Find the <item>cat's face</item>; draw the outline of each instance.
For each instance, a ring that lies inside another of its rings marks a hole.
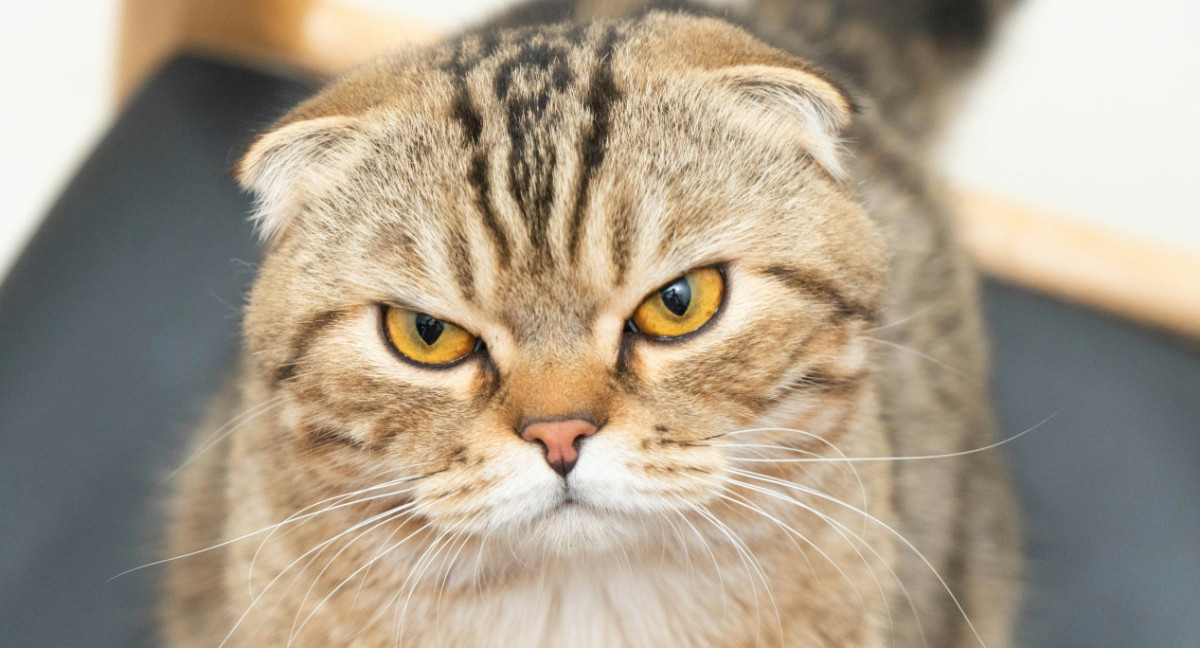
[[[301,471],[336,495],[389,479],[412,477],[407,495],[437,528],[522,536],[558,550],[611,544],[641,534],[646,518],[706,504],[718,494],[731,457],[755,437],[728,433],[810,414],[816,430],[823,410],[842,408],[865,372],[866,350],[854,334],[871,322],[883,279],[884,256],[876,233],[837,176],[835,132],[849,111],[838,91],[802,65],[719,23],[654,15],[640,22],[472,38],[436,51],[397,57],[336,84],[255,145],[241,171],[263,200],[263,226],[273,240],[248,310],[247,333],[257,379],[282,404],[274,415],[289,460],[266,471]],[[579,453],[572,470],[550,466],[548,443],[524,434],[532,423],[585,420],[589,434],[564,442]]]

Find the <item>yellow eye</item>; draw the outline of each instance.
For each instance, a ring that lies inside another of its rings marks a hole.
[[[646,298],[634,313],[632,321],[639,331],[652,336],[671,337],[682,335],[695,330],[710,320],[721,305],[725,286],[722,273],[714,268],[704,268],[689,272],[656,291]]]
[[[476,350],[479,342],[478,338],[456,325],[432,317],[426,314],[407,309],[387,306],[385,310],[384,328],[389,339],[395,349],[408,358],[419,363],[436,365],[449,363],[459,359]]]

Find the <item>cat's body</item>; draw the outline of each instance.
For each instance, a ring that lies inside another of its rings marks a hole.
[[[247,311],[247,352],[236,385],[212,415],[219,438],[188,466],[173,513],[169,555],[184,554],[248,534],[255,535],[170,563],[163,617],[169,645],[307,646],[890,646],[933,646],[1008,646],[1018,570],[1015,515],[1000,459],[993,451],[939,459],[847,462],[844,458],[943,456],[992,443],[984,354],[972,274],[954,244],[949,218],[924,170],[923,152],[957,79],[975,55],[997,9],[984,2],[761,1],[738,11],[760,36],[813,62],[846,70],[864,108],[859,112],[821,70],[761,44],[722,22],[599,2],[533,4],[496,22],[517,31],[485,30],[432,50],[402,54],[351,75],[301,107],[254,147],[240,171],[262,200],[261,225],[273,242]],[[642,299],[678,276],[703,266],[719,270],[725,293],[713,319],[678,339],[651,338],[622,324]],[[388,349],[381,311],[415,309],[462,326],[487,344],[445,367],[418,366]],[[525,429],[563,418],[588,422],[574,468],[548,465],[550,441],[532,442]]]

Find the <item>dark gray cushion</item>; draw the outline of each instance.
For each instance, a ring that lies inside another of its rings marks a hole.
[[[989,283],[984,294],[993,348],[993,392],[1003,434],[1014,435],[1058,411],[1058,415],[1034,432],[1006,446],[1025,515],[1029,589],[1023,630],[1027,646],[1064,648],[1131,647],[1194,648],[1200,644],[1200,348],[1190,343],[1006,286]]]
[[[112,575],[153,558],[153,498],[163,491],[162,478],[238,346],[239,306],[257,255],[245,217],[249,205],[227,174],[248,139],[309,90],[304,84],[195,58],[170,63],[130,105],[73,180],[0,289],[0,646],[130,646],[148,643],[154,580],[160,572],[151,568],[107,582]],[[1185,343],[1001,285],[988,284],[985,293],[995,346],[995,392],[1003,432],[1013,434],[1062,409],[1061,414],[1035,432],[1007,446],[1026,511],[1032,583],[1023,631],[1031,647],[1192,647],[1200,635],[1200,506],[1200,425],[1200,353]]]
[[[257,256],[246,216],[248,203],[228,175],[240,148],[307,92],[302,84],[190,57],[171,62],[126,108],[63,193],[0,288],[0,646],[136,646],[150,622],[152,569],[107,582],[117,572],[146,561],[155,538],[145,532],[166,464],[201,411],[238,345],[239,308]]]

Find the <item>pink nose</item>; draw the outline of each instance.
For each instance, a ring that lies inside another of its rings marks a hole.
[[[574,467],[578,459],[578,443],[584,437],[594,434],[597,430],[596,426],[586,420],[578,419],[536,422],[526,425],[521,432],[521,437],[530,442],[540,442],[546,450],[546,461],[556,472],[565,477]]]

